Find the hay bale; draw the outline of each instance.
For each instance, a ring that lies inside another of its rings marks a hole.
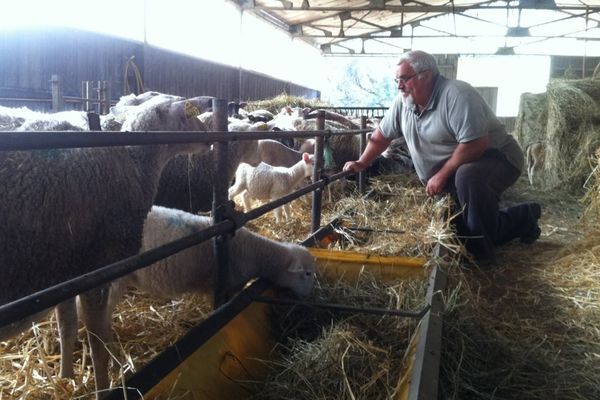
[[[545,140],[547,118],[548,102],[547,94],[543,93],[539,94],[523,93],[520,98],[519,110],[515,124],[515,136],[522,148],[526,148],[526,146],[532,143]]]
[[[571,81],[563,80],[552,81],[548,86],[548,118],[546,136],[546,152],[543,172],[542,172],[544,187],[551,188],[562,186],[566,186],[576,190],[582,190],[583,184],[591,171],[590,160],[600,143],[600,108],[596,100],[600,98],[600,82],[589,79]]]
[[[544,189],[552,189],[560,187],[581,192],[583,184],[591,171],[590,160],[600,143],[600,81],[592,79],[564,80],[556,79],[548,84],[546,93],[538,94],[522,94],[515,130],[515,136],[523,149],[535,142],[545,142],[545,158],[542,170],[536,172]]]

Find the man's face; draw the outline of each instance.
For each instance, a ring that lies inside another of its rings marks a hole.
[[[403,102],[405,105],[409,105],[415,102],[422,105],[421,101],[427,101],[429,98],[428,88],[429,78],[429,71],[424,71],[417,74],[408,63],[403,63],[397,66],[395,79],[398,85],[399,90],[403,96]]]

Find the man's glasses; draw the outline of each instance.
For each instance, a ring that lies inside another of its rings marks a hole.
[[[419,72],[407,77],[396,77],[394,80],[396,84],[400,84],[401,82],[404,86],[406,84],[412,79],[418,75],[422,73],[428,71],[427,70]]]

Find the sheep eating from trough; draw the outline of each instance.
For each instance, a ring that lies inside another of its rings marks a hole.
[[[297,244],[276,242],[241,227],[231,239],[227,292],[232,293],[239,290],[252,278],[264,277],[276,285],[290,290],[299,297],[307,297],[313,287],[316,266],[314,258],[307,249]],[[103,331],[110,331],[112,313],[128,286],[132,286],[154,295],[169,298],[192,292],[211,294],[214,287],[214,280],[218,265],[214,252],[213,242],[209,240],[177,253],[115,281],[111,286],[106,311],[99,313],[100,323],[103,327]],[[178,210],[155,206],[151,210],[144,224],[142,251],[151,249],[209,227],[213,223],[209,217],[195,215]],[[108,375],[107,363],[97,366],[103,375]],[[77,339],[73,336],[60,339],[73,342]]]
[[[306,297],[310,292],[314,282],[315,262],[313,257],[305,247],[290,243],[282,243],[263,237],[241,227],[232,238],[229,259],[228,294],[240,290],[251,278],[264,277],[276,285],[292,290],[298,297]],[[188,292],[211,293],[214,286],[214,277],[218,267],[214,252],[213,242],[209,240],[168,257],[146,268],[138,270],[114,283],[114,287],[133,286],[153,294],[168,297],[176,296]],[[212,223],[212,218],[158,206],[153,206],[144,225],[142,251],[151,249],[209,227]]]
[[[273,200],[291,193],[299,184],[303,179],[312,175],[314,168],[314,156],[307,153],[303,153],[302,159],[292,166],[288,168],[282,167],[275,167],[261,162],[256,168],[246,164],[241,163],[235,175],[235,182],[233,186],[229,188],[229,199],[231,200],[236,196],[241,193],[245,212],[251,208],[250,197],[261,200]],[[285,213],[286,219],[291,219],[291,212],[289,202],[282,206]],[[281,221],[281,208],[274,209],[277,223]]]
[[[3,276],[0,282],[0,304],[4,304],[138,253],[141,246],[143,224],[152,205],[162,170],[169,160],[179,154],[208,150],[209,145],[202,142],[166,145],[15,151],[0,152],[0,200],[3,205],[0,215],[0,222],[3,228],[0,232],[0,266]],[[186,101],[169,101],[141,108],[123,123],[125,129],[145,131],[203,131],[205,126],[196,118],[187,114],[190,104]],[[81,294],[82,317],[88,330],[94,368],[107,362],[109,356],[103,344],[111,334],[98,324],[98,316],[107,300],[107,287],[100,287]],[[42,311],[21,321],[0,327],[0,341],[13,336],[29,327],[48,312]],[[72,348],[62,349],[61,376],[72,376]],[[75,313],[74,300],[69,300],[57,306],[58,315]],[[107,388],[109,384],[107,375],[96,374],[97,389]],[[61,336],[78,327],[73,326],[60,326]]]

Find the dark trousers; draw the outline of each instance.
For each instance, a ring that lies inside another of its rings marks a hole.
[[[494,246],[505,243],[520,236],[524,228],[528,226],[529,210],[527,205],[523,204],[503,209],[499,208],[500,195],[517,180],[521,173],[497,150],[491,149],[486,151],[480,159],[460,166],[446,188],[453,196],[456,203],[457,211],[462,209],[462,214],[455,219],[458,234],[468,250],[478,259],[494,259]]]

